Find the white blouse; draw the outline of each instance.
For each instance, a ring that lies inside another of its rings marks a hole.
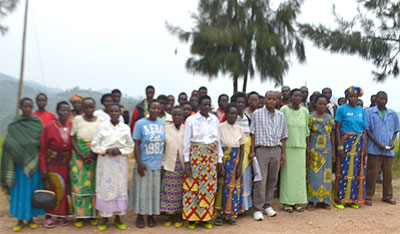
[[[221,145],[224,147],[240,147],[240,145],[244,145],[246,137],[243,129],[237,124],[236,123],[232,125],[226,121],[220,124],[220,137]]]
[[[104,155],[107,149],[116,147],[120,150],[122,155],[128,156],[133,153],[134,147],[134,143],[131,136],[129,126],[120,121],[115,127],[110,120],[100,124],[98,131],[92,141],[91,146],[92,151],[97,154]]]
[[[184,161],[189,163],[190,157],[190,152],[191,142],[209,144],[216,142],[218,149],[218,163],[222,163],[223,152],[221,147],[220,138],[219,125],[219,121],[217,117],[213,114],[209,114],[208,118],[206,118],[199,113],[201,112],[197,112],[196,114],[191,116],[186,119],[184,132],[183,151]]]

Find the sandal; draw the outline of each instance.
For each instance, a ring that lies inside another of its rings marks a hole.
[[[326,209],[327,210],[331,210],[331,209],[330,205],[324,202],[318,202],[316,206],[318,208]]]
[[[156,225],[156,223],[153,216],[151,215],[150,217],[150,214],[147,218],[147,223],[148,227],[155,227]]]
[[[229,223],[232,225],[237,225],[238,224],[237,219],[233,218],[230,220],[229,219]]]
[[[289,213],[292,213],[293,211],[293,207],[289,205],[284,205],[283,210]]]
[[[314,211],[315,210],[315,206],[313,202],[309,202],[306,207],[307,210],[310,211]]]
[[[293,206],[294,209],[299,212],[304,212],[304,208],[300,205],[297,204]]]
[[[143,215],[142,217],[141,215],[137,217],[136,222],[136,226],[139,228],[144,228],[145,226]]]
[[[55,226],[54,222],[50,217],[49,219],[45,219],[45,222],[44,220],[43,226],[46,228],[54,228]]]
[[[68,226],[69,225],[69,221],[65,218],[58,218],[58,223],[62,226]]]
[[[215,220],[214,224],[217,226],[222,226],[223,224],[223,219],[221,217],[217,217]]]

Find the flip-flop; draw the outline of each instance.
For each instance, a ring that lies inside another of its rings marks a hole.
[[[69,225],[69,221],[65,218],[60,218],[59,217],[58,222],[61,226],[68,226]]]
[[[54,221],[51,219],[46,219],[43,224],[44,227],[47,228],[54,228],[55,226]]]
[[[206,229],[212,229],[213,227],[211,223],[205,222],[200,222],[200,225],[204,227]]]
[[[93,226],[97,226],[99,222],[98,220],[94,218],[95,219],[89,219],[89,223]]]

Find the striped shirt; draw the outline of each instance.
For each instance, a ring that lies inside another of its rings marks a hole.
[[[273,114],[270,114],[264,106],[263,108],[258,109],[254,112],[252,116],[251,129],[251,134],[255,136],[255,146],[267,146],[272,147],[281,145],[281,139],[284,139],[288,137],[288,130],[285,118],[282,112],[275,110]]]
[[[250,122],[247,116],[247,114],[243,113],[243,117],[242,118],[239,114],[237,120],[236,119],[236,124],[237,124],[243,129],[245,136],[248,136],[250,133]]]

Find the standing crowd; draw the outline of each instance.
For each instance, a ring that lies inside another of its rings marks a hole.
[[[73,225],[79,228],[88,223],[103,231],[108,228],[111,217],[115,216],[113,224],[122,231],[127,227],[122,218],[129,209],[137,213],[136,226],[140,228],[156,226],[155,215],[165,214],[167,218],[164,226],[183,227],[183,221],[188,221],[187,227],[194,230],[198,224],[207,229],[226,223],[236,226],[239,216],[252,209],[254,220],[261,221],[265,216],[274,217],[278,212],[272,206],[274,195],[278,196],[284,211],[289,213],[318,209],[331,209],[331,204],[338,209],[359,208],[361,203],[371,207],[379,172],[383,172],[383,192],[382,201],[394,205],[392,185],[392,166],[394,155],[394,143],[400,129],[398,116],[396,112],[386,107],[388,96],[383,90],[371,97],[371,106],[364,109],[359,98],[364,94],[361,88],[352,86],[345,90],[345,97],[339,98],[337,105],[331,101],[332,91],[329,87],[313,93],[308,100],[308,87],[291,89],[286,85],[279,91],[267,91],[264,97],[253,91],[247,94],[239,92],[230,97],[224,93],[218,97],[218,108],[214,108],[205,86],[191,92],[191,98],[184,91],[178,95],[176,106],[174,96],[160,95],[154,100],[155,88],[149,85],[145,90],[146,98],[135,107],[131,116],[126,108],[120,104],[122,94],[117,88],[110,94],[104,94],[101,99],[102,108],[96,110],[96,100],[78,94],[57,104],[57,116],[46,110],[47,96],[41,92],[36,98],[37,111],[33,112],[34,101],[24,97],[20,102],[21,115],[16,117],[9,125],[1,159],[0,182],[10,195],[10,214],[19,220],[12,231],[19,231],[26,225],[32,229],[39,227],[32,218],[45,214],[44,227],[50,228],[69,225],[68,217],[75,217]],[[45,210],[31,205],[32,194],[42,189],[54,192],[56,201],[55,208]],[[132,155],[135,159],[132,180],[128,191],[128,160]]]

